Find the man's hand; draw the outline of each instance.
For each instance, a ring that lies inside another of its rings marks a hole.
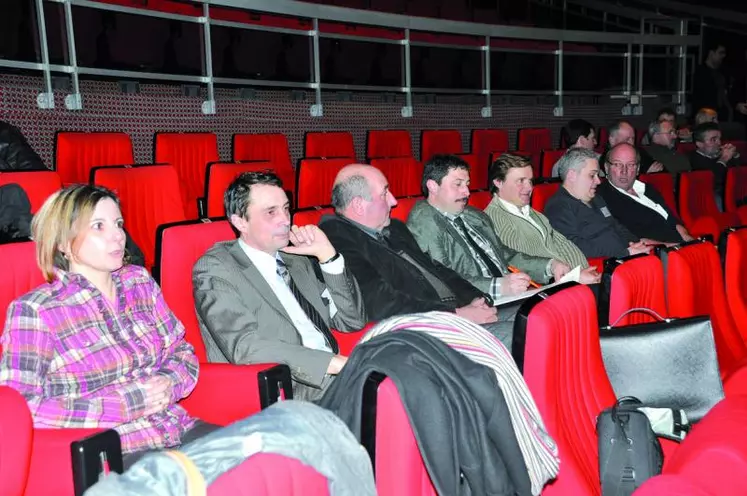
[[[691,138],[692,134],[690,129],[686,128],[682,128],[677,131],[677,133],[679,138],[682,139],[687,139]]]
[[[479,325],[497,322],[497,309],[494,307],[488,306],[484,299],[485,298],[477,298],[468,305],[456,309],[456,314],[461,317],[465,318]]]
[[[595,267],[589,267],[580,271],[579,283],[587,285],[600,283],[601,278],[601,273],[600,275]]]
[[[553,259],[551,263],[551,271],[556,282],[558,281],[570,271],[570,267],[564,263],[557,260]]]
[[[142,416],[148,416],[162,411],[171,404],[173,389],[173,382],[169,377],[162,375],[156,375],[146,380],[143,385],[145,401],[145,409]]]
[[[747,115],[747,103],[738,103],[736,107],[738,112],[744,115]]]
[[[649,253],[652,247],[648,245],[643,242],[644,241],[640,241],[636,243],[629,243],[628,251],[630,255],[634,255],[644,253]]]
[[[292,245],[287,246],[280,251],[292,254],[313,256],[317,258],[320,263],[326,262],[335,256],[336,251],[322,230],[315,225],[308,225],[300,227],[293,225],[288,236]]]
[[[530,283],[531,279],[527,274],[519,272],[510,274],[501,278],[501,294],[504,296],[512,296],[520,294],[526,291]]]
[[[334,355],[329,363],[326,373],[330,375],[335,375],[339,374],[342,369],[347,362],[348,361],[348,357],[340,355]]]
[[[647,173],[651,173],[660,172],[664,171],[664,167],[662,163],[657,161],[656,161],[654,162],[653,162],[649,168],[648,167]]]
[[[734,156],[736,152],[736,149],[733,144],[727,143],[722,146],[719,160],[725,164],[729,162]]]

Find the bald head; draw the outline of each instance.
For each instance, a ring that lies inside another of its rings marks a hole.
[[[624,191],[631,191],[635,183],[639,171],[640,157],[638,151],[632,146],[626,143],[621,143],[612,148],[609,152],[606,160],[605,169],[608,180],[612,185]]]
[[[386,177],[375,167],[364,164],[351,164],[340,170],[335,179],[332,192],[332,204],[338,214],[372,229],[380,231],[390,223],[390,211],[397,203],[390,191]]]
[[[639,161],[639,154],[635,147],[627,143],[621,143],[611,148],[607,156],[607,162],[619,162],[621,161],[626,162]]]

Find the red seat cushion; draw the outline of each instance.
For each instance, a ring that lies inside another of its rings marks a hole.
[[[91,168],[115,165],[130,165],[134,163],[132,143],[129,135],[120,132],[109,133],[58,132],[56,136],[56,150],[55,167],[64,186],[77,183],[89,183]]]
[[[0,244],[0,274],[2,274],[2,284],[0,284],[0,335],[3,331],[8,307],[12,301],[40,285],[44,283],[44,278],[36,262],[36,247],[34,242],[30,241]]]
[[[732,167],[727,169],[725,188],[725,195],[724,202],[725,210],[730,212],[737,211],[738,205],[744,205],[747,201],[747,166],[740,166],[738,167]]]
[[[31,457],[33,430],[32,418],[25,399],[17,391],[5,386],[0,386],[0,410],[2,414],[0,418],[0,486],[2,490],[2,494],[6,496],[23,496],[29,472]]]
[[[747,228],[742,228],[728,234],[724,264],[726,296],[734,321],[739,323],[743,323],[747,322],[747,277],[744,277],[744,271],[747,266]]]
[[[367,155],[368,159],[412,157],[412,146],[410,133],[406,130],[372,130],[368,132]]]
[[[490,202],[492,198],[492,194],[488,191],[479,191],[471,194],[469,198],[469,205],[481,210],[484,210]]]
[[[460,131],[456,130],[423,130],[421,136],[421,160],[424,164],[433,156],[439,154],[461,154],[463,150]]]
[[[408,217],[411,210],[416,203],[424,199],[421,195],[420,197],[410,197],[397,199],[397,204],[391,211],[391,217],[399,220],[403,222],[407,222]]]
[[[219,160],[216,134],[210,133],[157,133],[155,139],[155,159],[157,163],[169,164],[173,166],[181,184],[181,192],[185,215],[189,218],[194,219],[198,218],[198,199],[204,196],[207,164]]]
[[[550,128],[524,128],[518,130],[518,144],[517,149],[523,151],[535,153],[541,152],[546,149],[553,149]]]
[[[643,182],[652,186],[661,194],[665,201],[667,207],[676,214],[678,212],[677,203],[675,199],[675,187],[674,178],[670,173],[662,172],[663,173],[640,174],[639,179]]]
[[[509,140],[508,131],[500,129],[477,129],[472,131],[471,151],[477,158],[478,163],[489,168],[491,161],[491,155],[495,153],[498,154],[508,151],[509,147]]]
[[[128,232],[144,254],[146,267],[150,269],[155,262],[156,231],[159,225],[185,220],[180,189],[180,182],[175,169],[169,165],[153,165],[151,166],[119,167],[98,168],[93,171],[95,184],[107,187],[115,192],[120,199],[122,212]]]
[[[615,267],[612,273],[610,289],[609,324],[613,324],[625,312],[634,308],[647,308],[666,318],[668,314],[666,306],[663,268],[660,259],[653,255],[647,255],[630,259]],[[641,312],[633,312],[619,321],[618,326],[623,326],[656,321],[653,317]]]
[[[545,183],[539,183],[534,185],[531,200],[531,207],[539,212],[543,212],[545,205],[551,196],[555,194],[555,193],[562,184],[559,182],[549,182]]]
[[[542,177],[552,177],[552,169],[555,164],[565,153],[567,149],[558,149],[556,150],[546,149],[542,151],[541,160],[541,173]]]
[[[0,172],[0,185],[11,184],[18,184],[26,193],[29,199],[31,206],[31,212],[36,213],[49,196],[61,189],[62,185],[61,180],[57,172],[53,171],[18,171],[14,172]]]
[[[335,210],[331,207],[324,207],[322,208],[313,208],[295,211],[293,214],[293,224],[298,226],[309,225],[317,225],[322,217],[325,215],[333,214]]]
[[[330,494],[328,487],[328,480],[311,467],[295,459],[272,453],[260,453],[253,455],[237,466],[221,475],[208,487],[207,496],[326,496]]]

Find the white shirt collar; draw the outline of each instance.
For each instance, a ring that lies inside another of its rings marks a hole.
[[[496,197],[501,203],[508,212],[513,214],[524,217],[529,217],[531,210],[531,206],[527,205],[520,207],[516,206],[516,205],[506,201],[496,195]]]
[[[277,262],[278,254],[272,255],[250,246],[239,238],[238,241],[239,245],[250,260],[268,282],[274,280],[277,273]]]
[[[644,195],[646,186],[646,184],[636,179],[633,184],[632,190],[639,196]],[[629,192],[618,187],[610,181],[607,181],[610,185],[622,193],[628,196],[633,196]]]

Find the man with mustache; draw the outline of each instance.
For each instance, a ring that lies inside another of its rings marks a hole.
[[[556,193],[547,201],[544,212],[553,227],[582,250],[586,258],[601,257],[624,257],[641,253],[648,253],[652,247],[636,236],[614,218],[603,199],[595,193],[600,183],[599,176],[600,172],[598,155],[589,149],[571,148],[559,161],[559,173],[563,183]]]
[[[200,258],[193,269],[193,284],[197,314],[209,361],[239,364],[280,363],[289,365],[293,381],[294,399],[311,400],[319,399],[334,376],[338,374],[347,361],[347,357],[340,355],[337,343],[330,331],[331,327],[344,332],[359,330],[368,322],[358,284],[352,273],[346,267],[346,261],[317,226],[291,226],[288,199],[279,178],[271,172],[248,172],[240,175],[231,183],[223,196],[226,215],[239,236],[237,240],[217,243]]]
[[[529,256],[507,247],[496,236],[488,216],[482,211],[468,205],[470,178],[470,167],[465,161],[455,155],[436,155],[425,164],[421,186],[426,199],[417,203],[410,212],[407,225],[423,251],[436,261],[450,268],[494,299],[521,294],[527,290],[531,279],[545,284],[552,277],[561,278],[570,268],[560,261],[542,257]],[[511,273],[507,266],[514,266],[526,272]]]

